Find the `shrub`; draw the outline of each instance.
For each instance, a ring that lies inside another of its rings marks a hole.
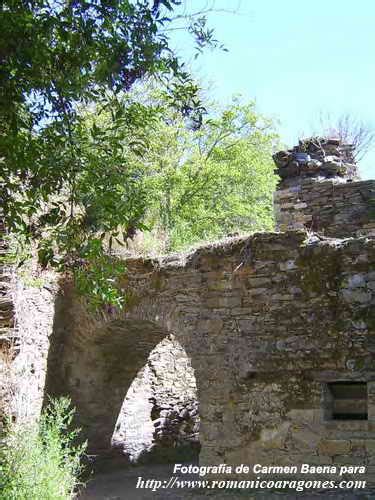
[[[75,412],[70,406],[70,400],[66,398],[61,398],[56,400],[51,400],[48,406],[37,423],[23,425],[14,423],[10,424],[0,454],[0,499],[5,500],[65,500],[73,498],[76,490],[79,485],[79,478],[82,472],[81,459],[87,444],[75,445],[79,430],[72,430],[72,420]]]

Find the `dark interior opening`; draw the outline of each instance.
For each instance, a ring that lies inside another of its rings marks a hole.
[[[326,384],[328,388],[327,395],[328,417],[332,420],[368,420],[367,399],[367,382],[349,381],[339,381]]]
[[[366,413],[350,414],[352,413],[333,413],[332,415],[332,419],[335,420],[367,420],[368,418],[368,414]]]

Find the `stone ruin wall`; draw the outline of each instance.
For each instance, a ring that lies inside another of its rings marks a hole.
[[[141,316],[133,318],[112,316],[111,312],[96,315],[86,308],[84,300],[76,295],[69,282],[56,302],[55,328],[50,343],[46,393],[51,394],[69,394],[78,410],[77,424],[85,429],[89,438],[89,453],[115,457],[121,452],[130,462],[167,461],[196,458],[199,451],[199,419],[196,382],[189,357],[180,343],[165,326]],[[102,396],[104,400],[98,400],[98,395]]]
[[[26,279],[17,273],[9,258],[9,247],[4,224],[0,221],[0,339],[0,439],[8,418],[23,422],[37,418],[46,400],[45,389],[51,338],[59,328],[56,324],[56,305],[59,301],[59,288],[58,277],[47,272],[33,284],[33,270],[29,269]],[[112,445],[132,460],[172,460],[179,457],[196,457],[199,450],[199,418],[194,373],[189,360],[179,344],[171,338],[165,338],[151,353],[143,369],[135,376],[134,385],[140,387],[132,399],[127,398],[119,414]],[[132,434],[131,425],[143,429]],[[141,449],[144,457],[137,456]],[[148,394],[149,400],[143,401]]]
[[[190,257],[184,266],[166,263],[133,262],[129,267],[136,293],[129,316],[145,318],[155,324],[163,324],[165,331],[154,340],[155,347],[167,337],[165,330],[175,331],[181,345],[188,346],[188,353],[195,371],[202,424],[200,434],[202,449],[200,460],[202,464],[253,462],[270,464],[307,463],[325,464],[338,463],[369,464],[369,473],[373,475],[375,463],[374,331],[373,300],[375,281],[373,240],[363,239],[330,242],[307,237],[302,231],[284,234],[259,234],[247,240],[235,240],[224,245],[202,249]],[[121,401],[125,395],[126,379],[119,386],[99,377],[101,368],[109,374],[112,363],[101,365],[99,349],[93,353],[93,329],[84,309],[71,304],[67,292],[62,299],[75,318],[66,332],[70,338],[62,345],[58,343],[59,364],[48,354],[48,371],[63,392],[71,394],[84,423],[94,428],[92,445],[105,431],[99,409],[112,405],[111,390],[119,391]],[[365,422],[337,422],[325,420],[323,395],[326,382],[336,380],[368,380],[369,400],[369,420]],[[128,357],[121,355],[118,359],[127,362],[134,357],[127,344]],[[91,350],[92,355],[86,371],[81,368]],[[109,315],[99,320],[110,324],[117,320]],[[117,416],[115,411],[109,431],[112,435]],[[132,336],[133,350],[142,338]],[[94,383],[90,392],[85,382]],[[150,344],[144,353],[154,352]],[[118,351],[116,341],[112,349]],[[131,374],[129,384],[135,379]]]
[[[333,180],[326,180],[318,182],[312,179],[306,179],[297,185],[278,190],[274,196],[276,221],[278,230],[282,231],[305,228],[328,237],[337,237],[360,236],[364,235],[375,236],[375,180],[346,183],[337,183]]]
[[[52,357],[50,364],[64,373],[53,372],[53,379],[71,394],[81,416],[81,423],[95,448],[95,438],[106,436],[108,446],[118,412],[108,415],[103,407],[115,407],[123,397],[124,389],[135,379],[131,373],[121,375],[121,397],[115,398],[118,383],[113,374],[117,354],[123,342],[131,337],[133,343],[132,362],[137,347],[133,321],[141,319],[139,344],[145,345],[140,332],[150,328],[147,339],[158,332],[157,337],[147,348],[149,352],[171,331],[186,352],[195,371],[201,423],[200,434],[202,464],[236,463],[295,464],[367,464],[369,481],[375,475],[375,387],[374,338],[375,240],[364,237],[355,239],[326,239],[309,235],[304,230],[284,233],[262,233],[202,248],[182,260],[155,261],[133,260],[128,262],[129,272],[127,285],[134,293],[124,317],[113,313],[94,320],[74,298],[71,321],[66,315],[68,335],[57,366]],[[334,421],[327,418],[326,383],[337,381],[367,381],[368,399],[368,421]],[[122,324],[118,337],[104,336],[105,325]]]
[[[281,231],[304,228],[329,237],[343,237],[368,235],[375,236],[375,180],[359,181],[358,170],[354,156],[353,145],[343,144],[340,140],[315,137],[300,141],[298,145],[289,150],[276,153],[274,159],[276,166],[276,172],[280,177],[280,183],[274,197],[274,201],[277,229]]]
[[[300,140],[298,145],[288,150],[279,151],[272,156],[276,165],[276,172],[279,176],[281,180],[278,189],[298,184],[305,178],[320,180],[326,178],[335,179],[336,182],[344,182],[348,179],[351,181],[359,179],[358,167],[355,158],[355,146],[343,143],[340,139],[315,137]]]
[[[2,317],[0,321],[7,318],[9,326],[4,330],[0,339],[0,436],[8,419],[25,422],[33,420],[39,417],[43,405],[49,345],[49,338],[53,332],[54,310],[54,301],[57,291],[56,282],[52,280],[40,287],[28,286],[23,283],[22,279],[17,278],[15,270],[8,266],[5,278],[9,295],[3,298],[2,304],[9,304]]]
[[[53,333],[55,312],[55,297],[58,292],[56,277],[46,274],[43,283],[39,286],[32,286],[23,282],[22,277],[14,278],[13,298],[15,319],[14,331],[16,351],[11,368],[10,376],[14,386],[10,407],[11,414],[19,421],[32,421],[40,415],[44,400],[44,392],[46,380],[48,353],[50,345],[49,339]]]
[[[4,424],[4,416],[7,412],[10,403],[11,393],[11,388],[9,384],[9,375],[10,369],[14,356],[13,337],[14,315],[14,306],[12,298],[12,277],[11,270],[7,262],[8,246],[6,239],[6,234],[3,220],[0,213],[0,437],[2,433]]]
[[[49,338],[53,331],[54,309],[54,302],[57,291],[56,277],[48,273],[43,276],[43,284],[39,287],[27,285],[18,274],[12,262],[12,258],[5,226],[0,213],[0,438],[3,433],[7,419],[22,421],[32,420],[38,417],[42,408],[47,368],[47,363],[49,344]]]

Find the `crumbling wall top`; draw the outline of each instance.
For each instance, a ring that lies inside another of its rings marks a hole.
[[[276,167],[276,173],[280,176],[281,180],[279,188],[283,188],[300,183],[303,178],[314,178],[317,180],[331,179],[337,182],[344,182],[350,180],[359,180],[358,169],[354,154],[354,146],[350,144],[344,144],[340,139],[334,138],[311,137],[309,138],[300,140],[298,145],[290,149],[277,152],[273,157]]]

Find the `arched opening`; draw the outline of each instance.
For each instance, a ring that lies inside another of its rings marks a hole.
[[[81,437],[88,440],[88,452],[96,463],[102,457],[127,459],[132,462],[146,461],[173,461],[174,457],[192,459],[198,455],[199,449],[198,432],[199,420],[195,378],[189,358],[181,344],[161,326],[151,321],[127,318],[115,319],[101,327],[93,328],[93,324],[78,313],[73,317],[62,315],[57,321],[49,352],[46,396],[69,395],[76,410],[76,425],[82,429]]]
[[[181,345],[173,335],[169,335],[158,344],[151,352],[145,365],[137,374],[127,392],[117,419],[111,442],[112,447],[118,450],[132,463],[147,462],[159,462],[192,461],[197,460],[200,448],[199,439],[199,418],[196,382],[193,369],[186,353]]]

